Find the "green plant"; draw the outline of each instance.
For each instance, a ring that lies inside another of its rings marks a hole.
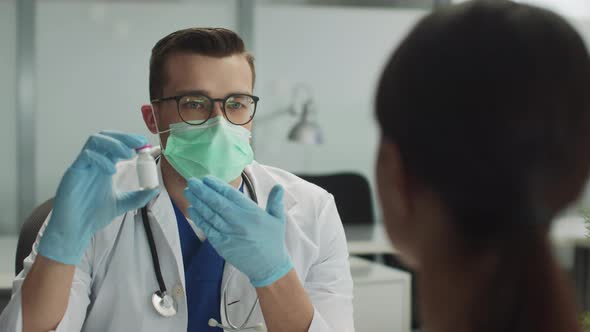
[[[588,332],[590,332],[590,312],[587,312],[582,315],[582,325],[583,331]]]

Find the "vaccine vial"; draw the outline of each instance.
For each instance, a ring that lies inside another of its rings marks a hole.
[[[152,146],[148,144],[136,149],[137,156],[137,169],[139,185],[142,189],[153,189],[159,186],[157,167],[155,160],[151,154]]]

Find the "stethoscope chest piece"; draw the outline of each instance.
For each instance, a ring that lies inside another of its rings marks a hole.
[[[152,303],[156,311],[161,315],[165,317],[171,317],[176,315],[177,311],[176,304],[173,298],[169,295],[158,290],[153,294],[152,299]]]

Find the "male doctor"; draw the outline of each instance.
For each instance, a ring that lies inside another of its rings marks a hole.
[[[77,158],[63,176],[56,194],[53,209],[40,233],[22,272],[16,277],[11,301],[0,317],[0,331],[222,331],[252,330],[287,331],[353,331],[352,306],[352,287],[345,236],[332,196],[323,190],[287,172],[255,163],[249,141],[252,124],[259,98],[252,95],[255,76],[253,57],[247,53],[239,36],[226,29],[199,28],[177,31],[160,40],[152,50],[149,80],[151,104],[142,107],[143,119],[151,132],[160,135],[162,151],[159,161],[161,188],[137,191],[137,175],[133,150],[148,143],[144,137],[116,132],[101,132],[90,137]]]

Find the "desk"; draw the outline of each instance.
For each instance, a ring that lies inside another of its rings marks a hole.
[[[590,309],[590,240],[586,238],[587,232],[583,218],[574,216],[560,218],[553,224],[550,235],[552,242],[556,248],[564,248],[574,253],[573,271],[577,289],[581,299],[581,303],[585,309]],[[397,252],[394,246],[388,240],[384,227],[379,224],[374,226],[346,227],[346,231],[348,239],[348,247],[351,255],[382,254],[393,254]],[[0,290],[11,290],[14,276],[14,259],[18,240],[17,236],[0,236]],[[368,280],[378,281],[380,273],[388,274],[395,280],[395,273],[406,273],[396,270],[387,268],[376,264],[367,267],[367,262],[351,256],[351,268],[356,287],[364,288]],[[365,313],[361,311],[366,310],[377,313],[371,308],[357,302],[369,303],[368,300],[373,297],[379,302],[385,298],[386,292],[379,292],[379,288],[372,288],[367,286],[367,292],[360,295],[360,299],[355,298],[355,306],[361,315],[360,322],[364,322],[366,317],[372,317],[370,312]],[[374,291],[374,295],[365,295]],[[365,273],[364,280],[361,273]],[[396,271],[391,275],[391,270]],[[355,318],[358,311],[355,310]]]
[[[355,257],[350,257],[351,272],[354,284],[354,296],[353,301],[355,325],[357,331],[386,332],[411,332],[411,277],[409,273]]]
[[[0,312],[2,311],[10,299],[13,279],[14,279],[14,262],[18,238],[15,236],[0,236]]]
[[[572,262],[568,261],[565,265],[571,270],[576,289],[576,293],[579,305],[585,310],[590,310],[590,239],[588,239],[588,232],[583,218],[578,216],[568,217],[559,219],[559,222],[554,224],[551,230],[552,240],[556,247],[561,249],[561,256],[569,258],[573,256]],[[564,255],[563,250],[567,250]]]
[[[398,252],[391,243],[382,224],[377,224],[373,225],[346,225],[344,226],[347,239],[348,248],[350,255],[368,255],[375,254],[379,255],[388,254],[395,254]]]
[[[564,216],[556,219],[552,225],[549,236],[558,261],[563,268],[571,272],[576,288],[576,292],[580,305],[586,310],[590,310],[590,241],[584,219],[579,216]],[[374,254],[378,255],[389,254],[396,254],[397,251],[387,238],[384,226],[380,224],[374,225],[363,225],[345,226],[345,230],[348,238],[348,248],[351,255],[365,255]]]
[[[348,248],[351,255],[382,254],[396,254],[397,250],[387,237],[385,227],[381,224],[373,225],[355,225],[345,226],[345,230],[347,237]],[[569,216],[556,219],[552,225],[550,233],[550,239],[555,248],[590,248],[590,241],[587,237],[588,232],[585,225],[583,218],[578,216]]]
[[[15,235],[8,236],[0,236],[0,290],[7,290],[12,288],[12,282],[14,278],[14,267],[16,251],[18,241],[18,237]]]
[[[386,332],[409,332],[411,328],[411,299],[410,292],[411,278],[408,273],[391,268],[356,257],[350,257],[351,272],[354,284],[354,296],[353,300],[355,324],[358,331]],[[7,258],[9,253],[14,257],[14,251],[8,247],[16,248],[16,237],[0,237],[0,248],[10,250],[1,252],[6,253],[2,259],[0,278],[0,293],[4,297],[0,299],[0,313],[9,299],[12,285],[14,263]]]
[[[586,227],[584,219],[580,216],[567,216],[556,219],[552,226],[550,233],[550,237],[555,247],[581,247],[590,248],[590,239],[588,239],[588,231]]]
[[[396,254],[397,250],[390,242],[382,224],[364,225],[345,226],[345,230],[347,235],[349,254],[354,255],[387,254]],[[552,241],[556,247],[575,248],[590,248],[590,240],[586,237],[587,231],[584,224],[583,218],[574,216],[575,217],[565,217],[557,219],[551,230],[551,237]],[[14,259],[18,240],[17,236],[0,236],[0,279],[0,289],[10,288],[12,280],[14,276]]]

